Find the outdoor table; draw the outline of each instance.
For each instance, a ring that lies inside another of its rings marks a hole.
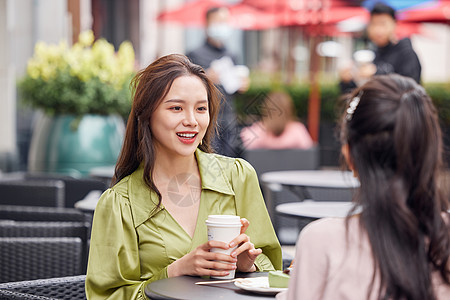
[[[281,191],[282,187],[286,187],[298,196],[299,200],[302,201],[309,199],[315,200],[309,193],[307,188],[318,188],[328,190],[330,191],[330,199],[325,199],[334,201],[338,199],[333,198],[333,193],[337,191],[353,190],[359,186],[359,181],[355,178],[354,178],[352,173],[347,171],[327,170],[311,170],[303,171],[285,171],[269,172],[262,174],[261,179],[262,184],[265,194],[266,203],[271,216],[274,217],[275,204],[273,203],[272,196],[272,191]],[[350,201],[352,199],[346,199],[346,201]]]
[[[275,299],[275,296],[257,294],[249,291],[243,290],[235,286],[234,283],[220,283],[208,285],[196,285],[194,282],[216,280],[218,279],[205,279],[200,277],[188,276],[180,276],[160,280],[152,282],[145,287],[145,292],[146,296],[153,300],[166,299],[196,299],[200,300],[223,299],[231,299],[235,300],[248,299]],[[236,278],[242,278],[263,276],[267,276],[267,272],[242,273],[236,272]]]
[[[353,176],[352,172],[333,170],[303,170],[299,171],[285,171],[269,172],[262,174],[261,179],[263,182],[279,184],[289,186],[315,187],[326,188],[355,188],[359,186],[359,181]]]
[[[281,204],[276,206],[276,212],[282,215],[292,217],[303,219],[305,218],[313,220],[328,217],[346,217],[354,206],[354,203],[350,202],[328,201],[312,201],[306,200],[308,201]],[[360,209],[356,209],[356,213],[360,211]]]
[[[88,193],[85,197],[85,198],[75,203],[74,207],[88,213],[93,213],[95,209],[99,199],[101,196],[103,192],[99,190],[93,190]]]

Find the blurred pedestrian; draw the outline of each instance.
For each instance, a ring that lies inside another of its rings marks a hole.
[[[229,24],[229,10],[225,7],[215,7],[208,10],[206,14],[206,39],[204,44],[198,48],[187,54],[192,62],[203,67],[211,81],[216,85],[223,94],[225,99],[220,111],[218,121],[218,134],[213,144],[215,151],[223,155],[234,157],[239,156],[241,145],[238,132],[236,117],[233,106],[234,94],[244,92],[249,88],[248,68],[246,71],[244,66],[236,66],[236,57],[227,48],[225,44],[232,34],[232,29]]]
[[[367,33],[370,40],[376,47],[374,62],[369,64],[365,63],[359,67],[357,72],[349,72],[348,67],[341,70],[340,75],[341,80],[340,85],[341,91],[345,93],[350,91],[357,86],[359,80],[363,83],[373,75],[379,75],[395,73],[414,79],[419,84],[421,80],[421,65],[417,55],[413,49],[410,38],[397,40],[395,33],[397,24],[396,13],[392,7],[382,3],[376,3],[371,11],[370,22],[367,29]]]
[[[289,94],[281,91],[272,92],[264,99],[261,120],[242,130],[241,137],[245,149],[305,149],[313,146],[313,141],[304,125],[296,119],[295,109],[292,99]]]

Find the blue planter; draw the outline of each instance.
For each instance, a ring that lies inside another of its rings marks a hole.
[[[44,172],[65,174],[79,177],[88,175],[92,168],[102,166],[109,166],[115,164],[121,148],[125,130],[123,119],[118,116],[86,115],[81,117],[77,117],[70,115],[63,115],[51,117],[42,114],[38,119],[34,128],[29,155],[29,170],[35,172]]]

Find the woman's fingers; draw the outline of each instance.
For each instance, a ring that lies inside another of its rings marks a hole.
[[[205,261],[204,265],[202,267],[206,269],[208,269],[220,271],[229,271],[234,270],[237,268],[235,264],[228,263],[217,261]]]
[[[248,228],[250,224],[250,223],[247,219],[243,218],[240,219],[242,225],[241,230],[240,234],[241,232],[241,234],[245,233]]]
[[[262,253],[262,249],[255,249],[254,244],[250,242],[250,238],[245,233],[249,225],[248,219],[241,219],[242,226],[241,229],[241,234],[232,241],[229,244],[217,241],[210,241],[198,247],[196,251],[192,253],[192,261],[194,268],[194,275],[224,276],[228,275],[230,271],[235,270],[238,266],[240,270],[250,271],[257,256]],[[229,255],[218,252],[211,252],[212,248],[227,250],[237,246],[237,248]]]
[[[220,253],[210,252],[206,252],[204,256],[204,259],[210,261],[222,261],[232,263],[236,263],[237,261],[237,259],[236,258],[226,254]]]
[[[204,244],[201,246],[203,250],[208,251],[212,248],[218,248],[222,249],[227,250],[230,248],[229,244],[225,243],[226,242],[214,241],[208,241],[208,242]]]
[[[233,257],[236,257],[242,253],[246,251],[248,251],[254,249],[254,244],[248,241],[244,243],[237,248],[230,254],[232,258]]]
[[[230,242],[229,245],[230,248],[232,248],[243,243],[250,241],[249,237],[244,233],[241,234]]]
[[[256,249],[249,250],[249,254],[253,257],[252,258],[256,259],[256,257],[262,253],[262,249],[258,249],[260,248]]]

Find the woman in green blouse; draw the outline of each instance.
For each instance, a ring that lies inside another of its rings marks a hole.
[[[203,276],[208,275],[223,276],[236,267],[232,263],[236,262],[237,270],[242,272],[265,271],[281,268],[281,249],[270,220],[260,190],[255,171],[246,161],[212,154],[210,142],[215,130],[220,94],[199,66],[191,63],[184,55],[169,55],[156,60],[134,78],[134,101],[128,121],[123,147],[116,166],[113,186],[102,195],[95,210],[86,283],[87,299],[145,299],[144,290],[146,284],[159,279],[183,275]],[[210,214],[228,214],[241,216],[242,227],[241,234],[229,244],[213,241],[208,242],[205,221]],[[212,247],[228,249],[237,245],[237,249],[230,255],[209,252]]]

